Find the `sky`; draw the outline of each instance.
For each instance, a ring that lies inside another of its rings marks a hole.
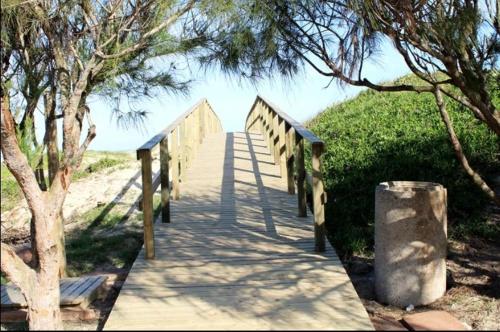
[[[171,123],[182,113],[202,98],[206,98],[219,117],[225,132],[243,131],[246,117],[257,94],[261,95],[299,122],[305,121],[332,104],[351,98],[362,90],[358,87],[340,86],[334,82],[329,85],[330,79],[317,73],[307,65],[304,72],[285,83],[280,77],[263,80],[255,85],[228,77],[216,70],[207,72],[196,69],[190,71],[186,70],[183,75],[193,80],[189,95],[185,96],[174,96],[163,93],[152,99],[145,98],[139,101],[139,107],[149,112],[148,116],[144,123],[143,129],[131,128],[126,129],[117,125],[115,120],[111,118],[110,106],[102,100],[93,97],[89,103],[93,120],[97,129],[97,135],[89,146],[89,150],[108,151],[129,151],[134,150]],[[383,54],[376,59],[376,63],[369,62],[364,68],[364,76],[375,82],[388,81],[406,74],[409,72],[401,56],[389,45],[385,45]],[[124,108],[128,107],[126,103],[122,103]],[[86,128],[81,135],[85,136]],[[190,65],[191,69],[197,65]]]

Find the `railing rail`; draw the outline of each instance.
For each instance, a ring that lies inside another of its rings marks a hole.
[[[305,184],[306,180],[311,185],[313,193],[313,202],[315,245],[315,250],[321,252],[325,250],[325,240],[326,234],[325,227],[324,206],[326,202],[326,193],[323,185],[321,156],[324,151],[324,142],[303,126],[277,107],[260,96],[257,96],[246,119],[245,128],[246,132],[256,132],[263,135],[274,158],[275,164],[280,165],[281,177],[287,180],[289,194],[295,194],[295,181],[297,185],[298,217],[307,217],[307,206]],[[307,173],[305,169],[304,148],[304,141],[311,143],[312,159],[312,174]]]
[[[206,99],[203,99],[178,117],[174,122],[137,149],[137,159],[141,161],[142,185],[142,194],[140,200],[140,207],[143,212],[145,257],[152,260],[155,256],[154,244],[153,195],[157,188],[161,185],[161,204],[162,222],[170,223],[170,198],[176,200],[180,198],[179,180],[185,180],[187,169],[191,163],[203,139],[208,134],[222,132],[221,122]],[[153,160],[152,151],[159,145],[160,173],[153,178],[152,165]]]

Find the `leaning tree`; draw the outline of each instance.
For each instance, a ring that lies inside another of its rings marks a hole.
[[[214,18],[210,24],[203,20],[194,25],[196,32],[208,39],[210,44],[200,56],[202,63],[209,65],[217,64],[229,73],[234,73],[255,79],[276,73],[290,77],[305,65],[311,66],[317,73],[337,80],[341,83],[368,88],[383,92],[408,91],[433,94],[456,156],[465,171],[490,199],[500,205],[500,199],[482,177],[469,163],[463,151],[446,108],[445,97],[456,101],[483,123],[493,132],[500,136],[500,112],[493,103],[492,93],[487,84],[488,80],[492,81],[496,92],[500,89],[498,74],[500,43],[500,2],[492,0],[473,1],[467,0],[435,0],[431,1],[409,0],[268,0],[253,0],[249,1],[234,1],[226,5],[226,15]],[[364,76],[363,66],[367,61],[384,52],[380,46],[384,40],[389,40],[402,57],[410,70],[421,79],[421,84],[386,85],[377,83]]]
[[[119,110],[120,97],[125,95],[129,98],[151,95],[157,88],[172,92],[185,91],[187,82],[178,81],[174,66],[155,66],[155,58],[188,53],[199,45],[201,39],[189,39],[184,33],[187,14],[198,4],[193,0],[165,1],[80,0],[56,1],[35,0],[26,2],[10,1],[2,2],[1,58],[2,62],[1,102],[1,150],[4,163],[15,178],[25,198],[32,216],[32,249],[38,263],[31,267],[25,264],[8,244],[1,243],[1,269],[12,282],[19,287],[28,304],[28,320],[30,329],[61,329],[62,325],[59,307],[59,276],[64,270],[63,232],[61,210],[74,172],[79,166],[86,150],[96,135],[96,126],[92,121],[88,98],[95,94],[116,101],[115,112],[122,121],[133,121],[141,118],[142,111],[126,113]],[[45,116],[45,133],[43,142],[37,142],[34,133],[35,109],[43,109]],[[41,167],[42,153],[46,148],[49,165],[49,182],[47,186]],[[62,143],[57,142],[57,121],[62,121]],[[26,157],[30,148],[35,151],[34,156]],[[84,121],[89,130],[84,134]],[[28,147],[22,144],[27,137]]]

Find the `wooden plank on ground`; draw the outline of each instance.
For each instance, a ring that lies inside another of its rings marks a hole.
[[[103,285],[107,278],[106,276],[83,276],[85,277],[71,278],[65,278],[60,280],[60,286],[61,298],[60,300],[61,306],[74,306],[78,305],[82,307],[86,307],[95,299],[99,292],[99,288]],[[4,309],[23,308],[27,307],[27,304],[19,289],[13,285],[1,285],[1,308]]]

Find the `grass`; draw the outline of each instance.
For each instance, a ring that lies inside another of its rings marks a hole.
[[[95,271],[104,266],[112,266],[116,268],[121,268],[130,267],[137,255],[143,243],[143,236],[142,229],[139,231],[128,230],[114,235],[105,235],[99,234],[99,230],[112,230],[122,223],[126,221],[128,217],[121,212],[113,211],[114,203],[107,204],[109,205],[94,208],[88,211],[79,217],[79,221],[83,223],[83,229],[74,232],[67,237],[66,242],[66,250],[68,266],[68,274],[71,276],[77,276]],[[161,213],[161,200],[159,195],[155,195],[153,200],[154,208],[154,219]],[[142,221],[142,213],[135,216]]]
[[[323,157],[325,185],[329,195],[326,213],[326,221],[332,243],[344,254],[360,253],[369,254],[373,251],[374,201],[374,192],[377,184],[384,181],[393,180],[431,181],[443,184],[448,190],[449,229],[452,237],[462,238],[472,234],[498,240],[500,233],[498,225],[487,223],[482,215],[488,200],[465,173],[456,159],[432,95],[407,92],[389,93],[378,93],[370,90],[361,93],[354,99],[332,106],[308,122],[307,126],[325,141],[327,149]],[[448,108],[456,130],[471,164],[487,178],[500,170],[498,155],[500,141],[498,137],[457,104],[447,100]],[[407,75],[394,83],[415,83],[417,78]],[[496,105],[500,104],[500,95],[498,90],[493,93]]]
[[[1,210],[6,211],[11,209],[16,206],[16,205],[22,197],[19,187],[15,179],[9,174],[13,179],[2,176],[1,181]],[[2,175],[3,173],[4,166],[2,166]]]
[[[131,158],[127,153],[115,152],[87,151],[84,158],[81,169],[77,170],[73,175],[73,181],[77,181],[89,176],[94,173],[120,165],[124,164]],[[1,166],[1,211],[7,211],[16,206],[22,198],[22,193],[15,179],[3,163]],[[47,176],[47,167],[45,161],[45,173]]]
[[[94,173],[102,170],[108,168],[121,164],[123,161],[118,159],[114,159],[106,157],[102,158],[104,159],[100,159],[96,162],[92,163],[82,170],[77,170],[73,175],[73,179],[74,181],[79,180],[88,176]]]
[[[137,255],[143,243],[143,237],[142,228],[135,229],[128,227],[118,232],[113,232],[126,222],[131,222],[130,218],[135,218],[142,221],[142,213],[126,216],[124,211],[114,201],[104,205],[95,207],[72,220],[82,226],[78,229],[67,233],[66,238],[66,251],[68,267],[68,276],[79,276],[94,271],[111,266],[118,268],[130,267]],[[127,155],[119,153],[101,153],[91,152],[87,157],[91,160],[82,171],[90,174],[122,164],[128,159]],[[161,211],[161,200],[159,195],[154,195],[153,199],[155,219]],[[6,175],[2,174],[2,186],[5,178],[12,177],[5,168]],[[2,284],[8,282],[2,275],[0,280]],[[2,208],[4,208],[4,199],[2,191]],[[80,175],[80,179],[88,175]]]

